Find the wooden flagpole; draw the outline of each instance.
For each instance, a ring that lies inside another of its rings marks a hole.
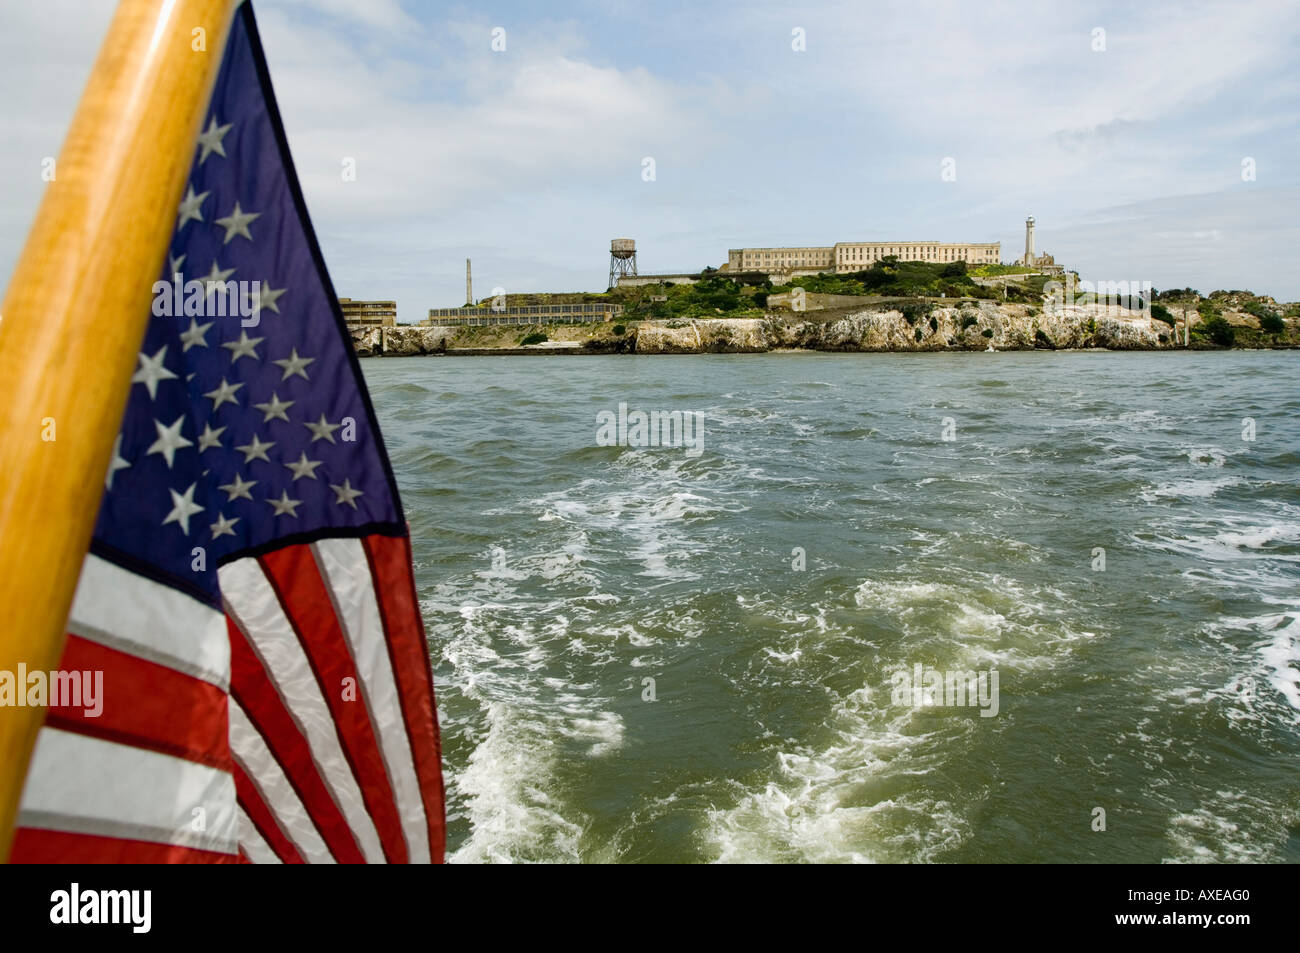
[[[150,310],[152,283],[158,280],[193,157],[196,137],[221,60],[236,0],[121,0],[90,76],[0,310],[0,380],[5,386],[6,406],[0,430],[0,674],[55,670],[61,657],[68,614],[97,513],[107,469]],[[0,858],[7,858],[25,775],[44,707],[0,706]],[[27,686],[15,686],[21,703]]]

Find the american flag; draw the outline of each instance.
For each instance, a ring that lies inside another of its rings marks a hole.
[[[61,671],[103,671],[103,707],[97,716],[75,705],[51,705],[27,775],[11,859],[17,862],[437,862],[443,858],[444,822],[440,753],[430,665],[412,577],[409,535],[378,425],[297,183],[250,3],[237,11],[198,143],[162,280],[237,281],[261,282],[257,316],[152,316],[107,475],[86,474],[104,485],[101,507],[71,612]],[[218,295],[203,294],[207,313]]]

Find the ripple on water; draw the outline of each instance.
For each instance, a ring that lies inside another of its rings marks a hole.
[[[1095,838],[989,838],[988,814],[1002,780],[1019,775],[1022,793],[1058,792],[1058,800],[1023,798],[1015,807],[1026,828],[1050,829],[1076,792],[1061,790],[1061,762],[1080,749],[1136,820],[1124,842],[1128,860],[1295,860],[1296,786],[1272,768],[1300,757],[1300,607],[1293,596],[1300,530],[1294,355],[1181,354],[1179,378],[1169,375],[1167,355],[1003,355],[996,360],[900,360],[892,354],[650,360],[369,362],[366,366],[420,557],[417,580],[436,670],[448,786],[450,858],[455,861],[590,861],[622,857],[685,860],[937,861],[970,858],[1084,861],[1109,858]],[[916,662],[944,669],[1001,671],[1006,717],[983,719],[902,708],[889,702],[889,672]],[[706,412],[704,453],[594,446],[593,409],[630,405]],[[1217,410],[1230,405],[1256,415],[1262,439],[1241,447]],[[660,678],[660,705],[640,705],[640,678]],[[1088,571],[1093,546],[1112,550],[1109,572]],[[943,416],[957,417],[957,441],[939,440]],[[791,548],[806,549],[806,569],[792,569]],[[1276,404],[1256,409],[1260,391],[1279,394]],[[1154,410],[1152,380],[1166,388]],[[1190,373],[1215,388],[1180,383]]]

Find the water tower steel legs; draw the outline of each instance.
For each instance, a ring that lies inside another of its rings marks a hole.
[[[608,288],[615,287],[617,278],[625,276],[637,276],[637,266],[635,252],[629,257],[620,257],[611,255]]]
[[[635,240],[631,239],[621,238],[611,240],[610,247],[610,266],[608,288],[614,288],[618,278],[625,276],[636,276],[637,272]]]

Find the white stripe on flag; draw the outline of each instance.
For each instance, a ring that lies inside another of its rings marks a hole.
[[[131,572],[89,553],[83,564],[67,630],[85,639],[173,668],[229,691],[230,648],[224,613],[179,591]]]
[[[317,541],[313,546],[318,566],[334,599],[336,614],[347,639],[362,682],[362,689],[394,792],[411,863],[429,863],[431,858],[424,804],[412,757],[410,745],[368,561],[362,542],[356,539],[335,538]]]
[[[275,864],[283,863],[262,837],[241,807],[238,811],[238,818],[240,846],[251,863],[262,864]]]
[[[386,863],[379,836],[365,805],[359,786],[341,746],[336,724],[321,691],[310,662],[257,559],[250,556],[221,566],[218,571],[220,586],[231,616],[248,638],[265,666],[266,672],[284,704],[309,742],[313,761],[349,825],[368,863]]]
[[[312,863],[335,863],[334,858],[294,789],[262,737],[239,704],[232,698],[229,702],[229,734],[232,753],[257,788],[267,807],[277,819],[283,832],[294,844],[305,861]],[[242,810],[239,837],[240,844],[247,846],[249,837],[253,836],[265,843]]]
[[[233,778],[228,772],[162,753],[44,726],[39,734],[21,800],[18,826],[169,844],[229,854],[237,853],[235,814],[236,800]]]

